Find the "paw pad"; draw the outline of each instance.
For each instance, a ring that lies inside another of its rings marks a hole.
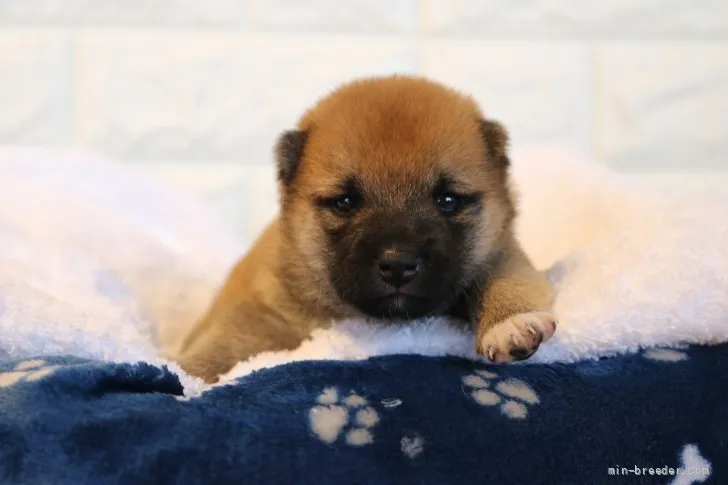
[[[19,382],[31,382],[40,380],[53,373],[60,365],[46,365],[45,361],[41,359],[33,359],[18,363],[13,370],[9,371],[0,372],[0,388],[9,387]]]
[[[351,446],[361,446],[373,443],[374,438],[372,432],[379,420],[379,415],[375,409],[368,405],[368,401],[363,397],[353,392],[341,400],[338,391],[334,388],[327,388],[318,396],[316,405],[309,410],[309,420],[311,428],[316,437],[327,443],[333,443],[337,441],[341,434],[345,431],[344,441]]]
[[[470,389],[470,394],[474,401],[483,406],[494,406],[498,405],[502,413],[512,419],[523,419],[527,417],[529,407],[540,403],[539,397],[529,385],[520,379],[511,378],[500,380],[495,372],[483,370],[476,370],[474,374],[464,376],[462,380],[463,385]]]
[[[531,312],[516,314],[496,324],[487,330],[478,340],[476,348],[479,354],[484,356],[492,362],[502,364],[527,359],[536,352],[542,343],[548,341],[554,334],[556,327],[556,321],[553,313],[545,311]]]

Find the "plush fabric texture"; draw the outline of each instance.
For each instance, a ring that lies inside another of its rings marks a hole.
[[[182,385],[169,371],[145,364],[113,364],[67,358],[46,358],[4,363],[0,368],[0,484],[11,485],[50,483],[58,485],[232,484],[424,484],[462,483],[571,485],[625,483],[663,484],[728,483],[728,407],[724,406],[728,385],[728,345],[679,350],[652,349],[636,354],[580,363],[527,366],[493,366],[453,357],[387,356],[352,362],[314,361],[283,365],[260,371],[194,398],[182,398]]]
[[[98,359],[166,364],[156,344],[174,345],[200,315],[236,257],[243,252],[249,241],[238,242],[204,205],[98,156],[70,151],[0,147],[0,357],[21,358],[37,355],[67,354]],[[628,184],[623,178],[585,160],[548,147],[514,152],[513,179],[521,200],[517,230],[526,251],[539,268],[545,269],[558,290],[556,309],[560,323],[557,333],[528,363],[573,361],[636,351],[643,347],[728,342],[728,224],[720,224],[728,207],[728,200],[715,194],[692,194],[676,197]],[[242,364],[229,375],[233,378],[259,368],[302,359],[357,359],[393,353],[473,356],[472,336],[455,332],[443,321],[434,319],[385,329],[362,322],[345,322],[330,330],[315,332],[311,340],[292,352],[266,353]]]
[[[42,353],[66,353],[87,357],[114,358],[120,346],[126,348],[129,358],[143,358],[157,351],[152,345],[157,329],[174,334],[163,322],[175,322],[182,326],[189,325],[204,310],[221,278],[243,248],[208,209],[181,193],[145,179],[134,172],[100,157],[77,152],[26,148],[0,148],[0,355],[20,357]]]
[[[98,158],[77,153],[19,149],[0,149],[0,480],[1,484],[290,483],[522,483],[599,484],[622,479],[634,483],[698,484],[710,473],[709,483],[726,483],[726,345],[698,346],[728,342],[728,225],[721,224],[728,205],[721,197],[674,198],[628,186],[622,179],[587,163],[544,151],[514,156],[514,177],[522,197],[518,231],[526,250],[556,285],[559,326],[556,335],[524,364],[488,366],[473,355],[473,336],[453,330],[444,319],[431,319],[386,327],[352,320],[318,332],[292,352],[266,352],[239,364],[217,386],[207,387],[164,359],[164,346],[173,346],[199,315],[244,244],[238,242],[197,203]],[[649,468],[665,470],[666,476],[649,475]],[[678,467],[700,469],[673,476]]]
[[[0,357],[21,358],[37,355],[70,354],[82,357],[112,360],[151,360],[160,363],[158,343],[174,342],[204,310],[224,274],[244,247],[206,207],[183,194],[142,177],[121,165],[97,156],[72,151],[14,147],[0,148]]]

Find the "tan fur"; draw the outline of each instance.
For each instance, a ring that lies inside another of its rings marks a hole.
[[[228,276],[225,283],[206,314],[187,336],[178,352],[178,360],[186,371],[212,382],[221,374],[229,370],[238,361],[266,349],[293,349],[315,328],[329,322],[315,313],[308,314],[294,302],[298,300],[290,295],[282,284],[279,271],[280,253],[280,224],[276,220],[264,232],[251,250],[233,269]]]
[[[506,159],[507,134],[497,123],[486,123],[483,134],[482,113],[471,98],[432,82],[418,78],[397,76],[362,80],[344,85],[322,100],[300,118],[298,130],[312,134],[305,145],[293,188],[281,188],[281,215],[232,271],[209,311],[185,341],[177,357],[184,369],[211,382],[239,361],[261,351],[296,347],[313,329],[340,318],[362,316],[361,312],[338,297],[326,265],[332,256],[324,243],[326,231],[335,230],[343,223],[336,217],[323,215],[310,201],[331,194],[346,175],[354,172],[362,180],[373,207],[404,207],[426,184],[435,184],[441,173],[449,173],[463,191],[482,191],[486,201],[482,213],[458,215],[474,226],[462,249],[468,260],[465,278],[474,280],[479,290],[470,313],[477,329],[479,351],[487,356],[496,346],[502,361],[509,361],[505,355],[518,346],[516,336],[509,337],[510,346],[486,341],[489,332],[514,315],[546,311],[530,320],[543,320],[537,339],[524,346],[531,352],[550,335],[548,331],[552,294],[547,282],[531,265],[512,235],[512,222],[516,212],[506,173],[498,164]],[[514,328],[535,336],[531,330],[516,322]]]

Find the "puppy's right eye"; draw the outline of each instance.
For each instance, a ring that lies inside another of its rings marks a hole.
[[[355,202],[353,197],[348,195],[343,196],[339,197],[332,200],[332,206],[337,212],[346,213],[353,211],[355,207]]]
[[[320,200],[319,205],[334,212],[335,213],[341,215],[347,215],[356,211],[360,206],[360,198],[352,194],[343,194],[343,195],[327,198]]]

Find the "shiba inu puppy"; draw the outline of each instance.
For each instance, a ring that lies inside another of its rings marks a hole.
[[[432,315],[449,315],[474,327],[477,351],[495,363],[526,359],[555,332],[556,321],[552,311],[552,291],[544,277],[535,270],[515,239],[512,228],[517,208],[509,186],[508,136],[501,123],[485,118],[473,99],[438,83],[417,77],[393,76],[357,80],[339,87],[305,113],[294,130],[283,132],[275,146],[280,194],[280,214],[230,274],[208,312],[186,338],[177,359],[185,370],[212,382],[238,362],[262,351],[295,348],[313,329],[343,318],[363,318],[388,323]]]

